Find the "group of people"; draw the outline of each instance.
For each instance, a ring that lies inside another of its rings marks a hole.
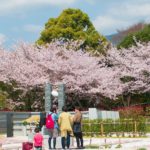
[[[47,128],[49,136],[48,141],[49,149],[55,149],[56,147],[56,140],[60,132],[61,137],[61,141],[62,149],[66,149],[65,148],[69,149],[70,145],[70,137],[73,136],[76,138],[77,148],[78,149],[84,149],[83,142],[83,138],[81,126],[82,116],[81,112],[79,107],[75,107],[75,113],[73,116],[69,113],[67,111],[67,107],[65,106],[62,107],[62,111],[59,115],[57,112],[56,108],[51,108],[50,112],[46,115],[51,115],[54,122],[54,128],[48,129]],[[43,136],[40,134],[38,129],[35,129],[36,135],[35,133],[34,140],[34,146],[36,150],[42,150],[42,146]]]

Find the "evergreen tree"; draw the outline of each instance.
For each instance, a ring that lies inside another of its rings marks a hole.
[[[133,33],[130,34],[123,39],[117,47],[119,48],[123,47],[121,48],[128,48],[134,45],[135,47],[136,45],[136,41],[140,42],[144,42],[146,43],[150,41],[150,25],[146,25],[143,29],[137,32]]]
[[[45,28],[42,32],[40,37],[37,41],[38,44],[42,45],[48,43],[49,43],[55,39],[62,39],[62,37],[65,41],[68,40],[82,40],[84,41],[81,46],[83,48],[87,48],[86,50],[94,51],[94,53],[102,53],[107,45],[108,43],[105,37],[101,35],[97,32],[95,28],[91,22],[87,14],[82,12],[80,9],[72,9],[70,8],[65,10],[56,18],[50,18],[46,24],[45,23]]]

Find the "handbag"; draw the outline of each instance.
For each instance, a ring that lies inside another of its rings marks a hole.
[[[74,122],[73,127],[73,131],[74,133],[78,133],[81,132],[81,123],[79,122]]]

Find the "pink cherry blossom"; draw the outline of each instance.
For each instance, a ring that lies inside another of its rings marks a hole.
[[[0,47],[0,81],[8,82],[11,80],[16,80],[21,87],[25,87],[37,85],[44,86],[47,81],[53,84],[62,83],[66,84],[66,92],[74,92],[95,94],[98,93],[103,96],[115,99],[116,97],[125,93],[140,92],[149,92],[150,90],[150,43],[144,45],[139,43],[137,47],[132,47],[128,49],[117,50],[115,47],[111,47],[107,52],[105,56],[97,57],[92,56],[88,53],[86,53],[81,50],[75,51],[79,44],[74,42],[67,44],[61,44],[56,41],[44,47],[36,46],[32,44],[21,43],[15,47],[13,51],[8,51]],[[132,81],[123,83],[120,79],[125,76],[129,76],[135,78]]]

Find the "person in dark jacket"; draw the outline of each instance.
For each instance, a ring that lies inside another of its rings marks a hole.
[[[80,108],[79,107],[75,107],[75,114],[73,118],[73,129],[74,135],[76,139],[77,147],[79,149],[83,149],[84,148],[83,143],[83,136],[81,127],[82,115],[80,111]]]

